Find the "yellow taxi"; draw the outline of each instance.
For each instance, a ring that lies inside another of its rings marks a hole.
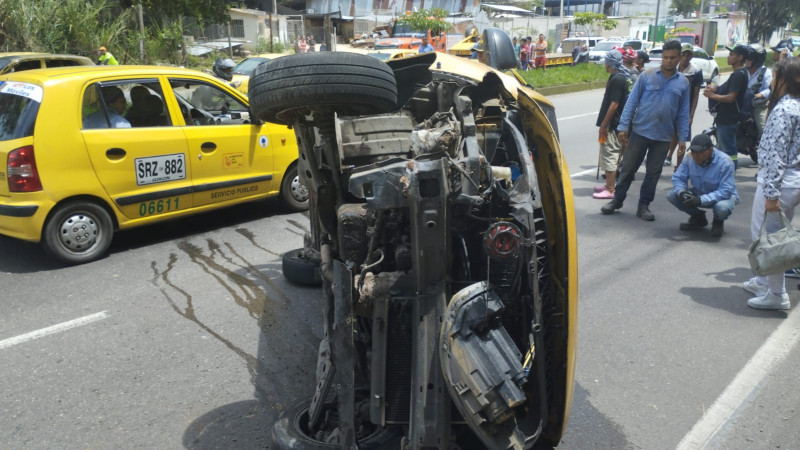
[[[72,55],[42,53],[30,52],[8,52],[4,53],[0,52],[0,75],[12,72],[16,72],[44,68],[80,66],[88,66],[95,65],[93,61],[87,57]]]
[[[409,56],[413,56],[418,54],[418,49],[390,49],[380,51],[368,52],[367,55],[378,59],[382,61],[386,61],[404,58]]]
[[[48,253],[65,263],[78,264],[101,258],[109,247],[114,230],[150,224],[240,203],[278,195],[290,210],[308,209],[308,194],[297,177],[297,145],[293,132],[285,126],[267,123],[251,118],[247,97],[209,75],[186,69],[143,66],[95,66],[32,70],[0,76],[0,234],[41,244]]]
[[[254,69],[260,64],[286,55],[287,54],[273,53],[266,53],[247,58],[243,60],[235,66],[232,72],[233,77],[231,83],[235,88],[246,95],[248,92],[249,78]]]

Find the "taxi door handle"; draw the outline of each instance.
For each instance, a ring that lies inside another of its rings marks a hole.
[[[215,143],[211,142],[204,142],[201,146],[201,151],[208,153],[211,152],[215,151],[217,147]]]
[[[106,150],[106,157],[112,160],[118,160],[123,158],[126,154],[125,150],[121,148],[110,148]]]

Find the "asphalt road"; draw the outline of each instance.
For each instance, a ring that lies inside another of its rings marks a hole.
[[[0,448],[265,448],[269,423],[289,401],[312,394],[316,347],[321,335],[318,291],[290,285],[280,276],[280,253],[301,246],[307,219],[299,214],[286,214],[273,202],[261,202],[161,225],[118,233],[107,258],[88,265],[64,268],[50,262],[36,246],[0,237]],[[624,208],[611,216],[600,215],[601,201],[592,199],[597,157],[595,118],[603,91],[552,96],[558,111],[563,146],[573,179],[578,223],[580,278],[580,318],[578,366],[571,420],[561,449],[670,448],[708,438],[709,448],[796,448],[800,440],[799,395],[793,387],[800,364],[798,313],[749,310],[740,283],[750,276],[746,257],[756,168],[746,161],[736,175],[742,201],[726,224],[726,235],[716,240],[706,232],[688,233],[677,230],[684,217],[664,200],[672,170],[665,167],[653,206],[656,222],[644,222],[634,216],[642,173],[632,187]],[[694,131],[711,123],[701,100]],[[792,304],[800,299],[791,282]]]

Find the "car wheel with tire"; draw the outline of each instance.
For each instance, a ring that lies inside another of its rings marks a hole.
[[[296,163],[291,165],[284,175],[280,190],[280,196],[282,204],[291,211],[297,212],[309,210],[309,200],[308,189],[301,183],[299,174]]]
[[[309,435],[308,424],[308,413],[311,402],[310,400],[304,400],[295,403],[284,410],[278,420],[272,426],[272,438],[275,448],[283,450],[320,450],[341,448],[341,444],[334,444],[321,441]],[[397,428],[377,427],[370,433],[358,440],[358,448],[370,450],[394,450],[400,448],[400,432]]]
[[[318,286],[322,284],[321,274],[319,268],[322,260],[317,256],[310,256],[310,252],[303,248],[287,251],[282,257],[282,270],[284,277],[288,280],[297,284],[308,286]]]
[[[292,55],[262,63],[252,73],[249,83],[250,110],[257,118],[269,122],[292,125],[296,116],[313,111],[331,111],[342,115],[375,114],[390,112],[396,108],[397,98],[397,86],[393,71],[388,65],[372,57],[353,53],[335,52],[324,52]]]
[[[47,252],[62,262],[75,265],[91,262],[103,256],[112,242],[113,224],[111,217],[105,208],[95,203],[83,201],[71,201],[58,206],[50,215],[43,230],[42,245]]]

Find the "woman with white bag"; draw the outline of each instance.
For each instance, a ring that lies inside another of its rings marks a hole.
[[[773,76],[767,121],[759,144],[758,159],[760,166],[757,177],[757,187],[752,208],[751,233],[754,241],[759,238],[761,227],[766,215],[766,230],[768,234],[783,228],[780,212],[782,211],[791,223],[796,206],[800,203],[800,58],[780,59],[773,68]],[[746,303],[752,308],[785,310],[791,307],[785,287],[784,271],[766,276],[757,276],[743,283],[744,290],[756,295]]]

